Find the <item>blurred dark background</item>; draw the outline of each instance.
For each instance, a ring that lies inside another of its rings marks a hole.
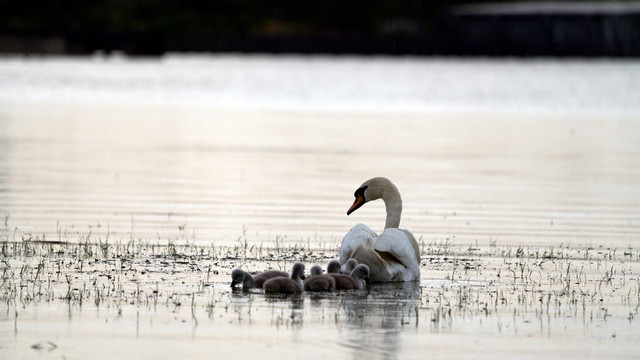
[[[430,1],[402,0],[374,1],[352,0],[310,0],[306,1],[264,0],[108,0],[86,1],[23,0],[19,1],[0,0],[0,53],[65,54],[86,54],[117,51],[132,55],[158,55],[167,52],[209,52],[361,54],[438,55],[634,57],[640,56],[640,2],[595,1],[591,2],[518,2],[510,1],[491,3],[434,0]]]

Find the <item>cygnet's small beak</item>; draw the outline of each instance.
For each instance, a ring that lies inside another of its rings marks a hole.
[[[370,279],[368,276],[365,278],[365,282],[367,286],[370,286],[371,284]]]
[[[237,282],[232,281],[230,287],[233,288],[235,287],[236,283]]]

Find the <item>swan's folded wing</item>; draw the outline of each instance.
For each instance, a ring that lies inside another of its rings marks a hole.
[[[360,245],[364,245],[365,247],[372,248],[374,240],[378,235],[366,225],[362,224],[357,224],[346,234],[342,241],[339,260],[342,265],[350,258],[353,253]]]
[[[387,228],[376,240],[374,246],[375,250],[379,252],[385,252],[390,254],[401,262],[406,268],[414,268],[419,267],[419,262],[420,256],[418,244],[414,237],[409,231],[403,229]]]

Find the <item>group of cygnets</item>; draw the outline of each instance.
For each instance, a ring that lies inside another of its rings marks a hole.
[[[305,291],[325,291],[363,289],[369,284],[369,267],[364,264],[358,264],[357,260],[351,259],[342,266],[338,260],[332,260],[327,267],[327,274],[323,274],[322,268],[317,265],[311,267],[309,277],[305,278],[305,265],[299,262],[294,264],[290,274],[284,271],[276,270],[268,270],[258,274],[252,275],[241,269],[233,269],[231,287],[241,283],[244,290],[252,288],[262,288],[267,294],[296,294]]]

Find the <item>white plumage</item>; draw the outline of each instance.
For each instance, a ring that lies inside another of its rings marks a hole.
[[[408,230],[398,229],[402,208],[402,201],[396,186],[387,179],[382,177],[378,177],[369,180],[362,184],[356,191],[354,195],[356,199],[347,214],[351,213],[367,202],[378,199],[384,199],[387,215],[384,231],[379,236],[369,227],[364,224],[358,224],[349,231],[343,239],[340,251],[340,263],[344,264],[351,258],[356,259],[358,263],[369,265],[371,282],[410,281],[420,280],[420,254],[418,245],[413,235]]]

